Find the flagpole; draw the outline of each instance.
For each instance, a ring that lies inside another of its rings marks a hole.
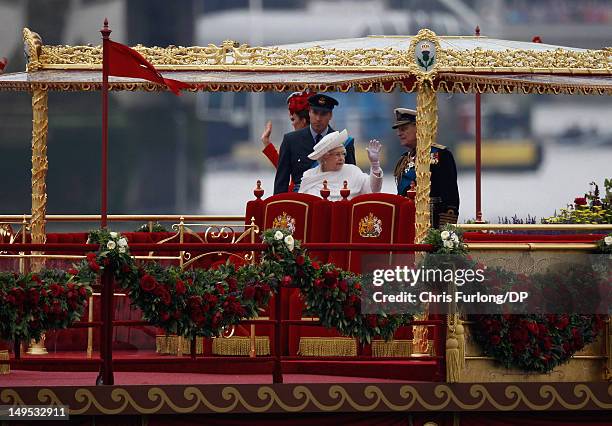
[[[103,27],[100,31],[102,35],[103,56],[102,67],[102,154],[101,177],[101,228],[106,228],[107,224],[107,187],[108,175],[107,171],[108,155],[108,67],[108,43],[111,32],[108,26],[108,19],[105,18]]]

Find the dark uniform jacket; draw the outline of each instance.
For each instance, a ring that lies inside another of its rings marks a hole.
[[[442,145],[434,144],[431,149],[430,160],[431,183],[430,194],[433,215],[432,219],[434,227],[438,227],[439,221],[439,214],[452,210],[457,217],[459,206],[459,195],[457,183],[457,172],[455,162],[452,153]],[[400,158],[396,166],[395,172],[398,194],[405,196],[410,187],[412,181],[416,182],[416,171],[415,166],[416,160],[411,161],[410,153],[406,151]]]
[[[295,184],[294,191],[298,191],[301,181],[303,173],[311,168],[314,162],[307,157],[313,150],[315,142],[310,131],[310,127],[308,126],[302,129],[285,134],[280,149],[278,165],[274,185],[274,194],[287,192],[290,176]],[[348,164],[355,164],[355,157],[354,144],[350,144],[346,148],[347,153],[345,161]],[[328,127],[328,134],[334,131],[331,127]]]

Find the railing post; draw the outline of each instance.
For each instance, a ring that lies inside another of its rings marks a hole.
[[[113,271],[105,267],[101,277],[101,311],[102,327],[100,337],[100,348],[102,363],[96,382],[97,385],[114,385],[114,380],[112,358],[112,343],[114,308],[114,287]]]
[[[281,311],[282,307],[281,298],[282,287],[279,282],[278,290],[275,296],[275,314],[276,316],[274,326],[274,360],[273,383],[283,383],[281,360],[281,344],[282,318]]]

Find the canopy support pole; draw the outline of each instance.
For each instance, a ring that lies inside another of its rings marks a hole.
[[[45,231],[47,198],[46,189],[46,177],[48,168],[47,147],[48,125],[48,94],[47,90],[39,89],[33,89],[32,94],[33,128],[32,133],[32,179],[31,183],[32,187],[31,196],[31,241],[35,244],[42,244],[46,242],[46,229]],[[44,258],[32,258],[32,271],[38,271],[44,267]]]
[[[475,186],[476,208],[475,216],[476,220],[476,223],[483,223],[482,219],[481,188],[481,95],[478,89],[478,85],[476,85],[475,104],[475,169]]]
[[[421,243],[426,237],[431,224],[430,209],[430,190],[431,184],[430,161],[430,153],[432,144],[436,141],[438,120],[437,113],[437,100],[436,93],[433,89],[431,81],[425,79],[419,86],[417,96],[417,147],[416,170],[417,181],[416,196],[416,209],[415,242]]]

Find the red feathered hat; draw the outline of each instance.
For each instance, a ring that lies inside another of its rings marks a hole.
[[[307,111],[310,107],[308,102],[308,98],[317,93],[311,92],[306,91],[304,92],[295,92],[290,95],[287,99],[288,109],[291,114],[297,113],[301,111]]]

